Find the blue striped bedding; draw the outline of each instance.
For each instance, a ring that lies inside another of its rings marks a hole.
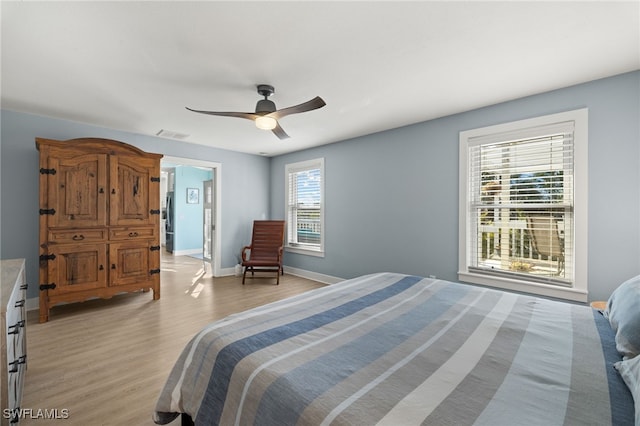
[[[608,322],[596,311],[588,307],[439,280],[392,273],[381,273],[356,278],[231,316],[207,326],[184,348],[159,396],[153,415],[155,423],[167,424],[184,412],[198,425],[493,425],[633,425],[634,410],[632,396],[611,365],[619,359]]]

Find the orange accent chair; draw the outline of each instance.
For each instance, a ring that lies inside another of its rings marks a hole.
[[[276,272],[277,284],[279,284],[280,275],[284,273],[282,262],[284,244],[285,220],[254,220],[253,225],[252,238],[251,245],[243,247],[241,254],[242,258],[242,265],[244,270],[242,283],[245,284],[245,277],[249,270],[254,277],[254,272]]]

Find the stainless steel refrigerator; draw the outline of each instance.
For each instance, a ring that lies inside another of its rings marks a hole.
[[[166,210],[165,233],[165,247],[167,252],[173,253],[174,249],[174,236],[175,228],[174,230],[175,216],[175,200],[173,191],[168,191],[166,197]]]

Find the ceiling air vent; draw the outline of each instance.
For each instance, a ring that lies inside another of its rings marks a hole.
[[[189,137],[190,135],[172,131],[163,129],[162,129],[156,133],[156,136],[173,139],[183,140]]]

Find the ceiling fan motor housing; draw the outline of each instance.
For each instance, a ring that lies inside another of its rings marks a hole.
[[[262,114],[267,114],[276,111],[276,106],[274,102],[267,99],[267,97],[272,95],[275,91],[274,86],[263,84],[257,85],[257,90],[259,94],[265,97],[265,99],[258,101],[256,105],[255,112]]]
[[[274,102],[270,100],[266,99],[265,99],[257,101],[255,112],[259,114],[267,114],[276,111],[276,106]]]

